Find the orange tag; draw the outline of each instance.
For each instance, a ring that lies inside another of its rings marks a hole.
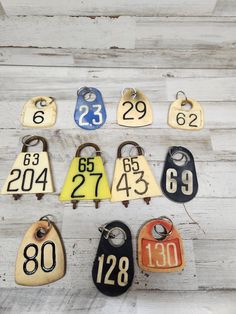
[[[156,219],[153,219],[149,221],[141,228],[138,239],[138,263],[140,268],[146,271],[153,272],[174,272],[181,271],[184,267],[184,254],[183,249],[182,240],[179,233],[174,227],[172,222],[168,217],[163,216]]]

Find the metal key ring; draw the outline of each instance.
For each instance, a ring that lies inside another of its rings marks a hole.
[[[170,154],[170,158],[174,161],[178,162],[182,161],[185,156],[185,161],[184,165],[185,165],[189,162],[190,158],[189,158],[188,154],[180,149],[178,150],[177,148],[176,150],[173,154],[171,151],[172,148],[169,148],[168,151],[169,156]],[[178,153],[183,155],[179,158],[174,158],[174,155],[177,154],[179,154]]]
[[[166,229],[163,225],[159,224],[158,225],[160,225],[164,228],[165,232],[163,233],[164,232],[159,232],[156,228],[157,225],[155,225],[153,228],[156,233],[160,236],[160,239],[158,240],[162,240],[169,236],[172,233],[173,229],[173,223],[171,219],[166,216],[161,216],[156,219],[158,220],[165,220],[171,224],[171,226],[169,230]],[[155,239],[155,236],[154,237]]]
[[[82,90],[83,91],[84,89],[84,93],[82,95],[84,98],[86,94],[89,94],[89,98],[87,99],[91,99],[92,98],[91,95],[95,95],[95,94],[90,87],[84,86],[85,87],[81,87],[77,92],[77,95],[78,97]]]
[[[136,98],[137,94],[137,90],[136,89],[131,87],[132,88],[123,88],[122,93],[121,91],[122,97],[123,97],[126,90],[131,90],[134,92],[130,94],[132,95],[130,96],[132,96],[134,100]]]
[[[23,145],[27,146],[28,147],[32,147],[38,145],[39,141],[40,141],[39,138],[38,138],[34,140],[36,142],[32,144],[33,143],[26,144],[28,143],[26,143],[29,138],[33,136],[31,135],[25,135],[22,139],[21,141]]]
[[[47,221],[47,225],[48,223],[46,230],[45,228],[41,226],[38,228],[36,230],[34,234],[34,235],[36,239],[36,240],[40,241],[44,239],[47,234],[50,230],[52,226],[52,223],[50,219],[49,220],[49,216],[53,217],[53,216],[49,214],[50,215],[45,215],[40,218],[39,221]]]
[[[52,99],[51,100],[51,101],[47,103],[48,102],[44,99],[47,97],[42,97],[39,99],[35,101],[35,105],[36,107],[38,103],[40,103],[40,107],[46,107],[46,106],[51,104],[55,99],[54,97],[49,96],[48,98]],[[44,105],[42,102],[43,100],[45,103]]]
[[[188,101],[186,94],[181,90],[177,92],[176,95],[176,99],[180,98],[177,96],[180,94],[184,95],[185,99],[185,101],[183,102],[187,103]]]

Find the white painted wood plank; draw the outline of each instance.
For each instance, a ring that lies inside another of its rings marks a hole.
[[[210,244],[204,241],[194,241],[194,248],[196,260],[197,268],[197,276],[200,289],[208,289],[209,285],[213,289],[224,289],[226,284],[228,289],[235,289],[236,277],[231,275],[233,274],[236,268],[236,257],[235,253],[236,247],[236,242],[229,240],[224,241],[220,240],[215,240]]]
[[[218,314],[233,314],[235,307],[235,291],[226,291],[172,292],[170,291],[166,292],[160,291],[156,292],[152,291],[129,291],[125,294],[119,297],[111,298],[104,296],[93,289],[56,289],[52,287],[48,289],[35,288],[30,290],[26,288],[18,289],[1,289],[1,295],[0,297],[3,313],[15,314],[17,312],[34,314],[37,313],[49,314],[60,313],[94,313],[98,312],[102,314],[107,314],[111,309],[114,314],[122,313],[139,314],[152,314],[159,310],[163,314],[173,314],[173,309],[184,314],[207,314],[211,313]]]
[[[214,47],[215,49],[219,47],[232,47],[236,37],[234,36],[236,25],[234,22],[226,23],[219,19],[218,21],[214,20],[201,19],[201,18],[191,20],[189,19],[181,19],[177,20],[169,18],[164,19],[140,17],[136,21],[136,42],[135,47],[138,48],[174,48],[172,49],[185,47],[185,49],[194,48],[207,48]]]
[[[216,151],[236,152],[236,138],[234,130],[216,130],[212,133],[211,137],[213,150]]]
[[[233,1],[226,0],[223,5],[221,1],[213,0],[209,0],[206,2],[202,0],[198,1],[190,0],[176,0],[166,1],[162,0],[158,1],[152,0],[145,3],[141,0],[137,0],[130,2],[130,3],[124,0],[120,0],[119,2],[112,0],[103,0],[98,2],[94,0],[87,0],[86,2],[73,0],[68,1],[62,0],[57,1],[53,0],[48,1],[44,0],[40,1],[40,3],[35,0],[30,1],[28,0],[19,1],[13,0],[1,0],[7,15],[54,15],[89,16],[110,15],[115,16],[119,15],[150,16],[184,16],[217,15],[236,15]],[[217,10],[219,6],[221,10]]]
[[[209,49],[200,49],[196,48],[187,50],[183,48],[173,49],[103,49],[96,50],[90,49],[76,49],[54,48],[13,48],[9,47],[5,48],[0,48],[0,64],[5,65],[21,65],[44,66],[63,66],[84,67],[127,68],[179,68],[185,69],[195,68],[208,69],[219,68],[226,69],[224,68],[236,69],[236,50],[231,48]]]
[[[102,17],[94,19],[83,17],[79,18],[73,17],[38,17],[34,18],[30,17],[15,17],[17,18],[2,17],[0,20],[0,29],[1,27],[0,41],[2,46],[21,46],[25,47],[29,46],[44,47],[94,48],[99,49],[110,48],[114,46],[121,48],[134,48],[135,40],[135,27],[135,20],[129,17],[122,17],[116,18]],[[124,27],[129,29],[129,32],[124,32]],[[85,35],[89,33],[89,37]]]
[[[162,102],[167,102],[167,107],[175,99],[177,91],[184,90],[187,96],[200,102],[204,101],[209,102],[227,102],[236,101],[236,70],[208,69],[123,69],[98,68],[96,69],[90,68],[56,67],[31,67],[5,66],[0,69],[1,73],[0,80],[0,95],[2,101],[10,100],[19,101],[21,106],[30,98],[36,95],[49,95],[55,97],[58,102],[63,101],[73,101],[73,111],[76,98],[76,93],[79,88],[83,86],[94,86],[101,90],[104,97],[104,101],[109,109],[109,103],[118,103],[121,96],[121,91],[126,87],[133,87],[140,88],[155,106]]]
[[[158,49],[162,48],[169,49],[177,49],[211,48],[232,48],[235,44],[235,35],[236,28],[235,17],[227,18],[165,18],[139,17],[120,17],[116,18],[104,17],[89,18],[85,17],[70,17],[68,16],[58,17],[19,16],[21,17],[1,17],[0,22],[0,26],[2,30],[0,37],[1,46],[33,47],[91,48],[96,49],[115,48],[122,48],[131,49],[135,48],[152,49]],[[89,34],[89,36],[84,36],[84,34]]]
[[[209,239],[236,240],[236,229],[235,224],[236,214],[235,209],[236,203],[236,199],[218,198],[196,198],[185,205],[187,210],[196,223],[193,222],[187,214],[182,204],[172,202],[165,197],[152,199],[150,206],[146,206],[141,200],[131,201],[128,210],[119,203],[112,204],[108,201],[102,202],[99,210],[95,210],[93,202],[89,201],[81,202],[76,210],[73,210],[71,204],[65,204],[60,203],[55,195],[47,195],[40,201],[35,201],[32,206],[32,197],[26,197],[16,203],[11,197],[0,196],[0,237],[15,238],[24,233],[30,224],[44,215],[52,214],[57,225],[62,232],[64,239],[97,239],[101,236],[97,228],[108,221],[117,220],[125,220],[131,229],[134,240],[135,239],[142,224],[152,218],[164,215],[171,217],[176,227],[180,232],[182,237],[186,240]]]

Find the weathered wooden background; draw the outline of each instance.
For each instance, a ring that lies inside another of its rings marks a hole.
[[[25,196],[15,203],[10,196],[0,196],[0,313],[116,313],[154,313],[235,314],[236,294],[236,0],[148,0],[120,1],[108,0],[56,0],[1,0],[0,33],[0,126],[1,130],[0,151],[0,184],[2,185],[21,146],[21,137],[27,134],[41,134],[48,139],[56,191],[54,195],[45,196],[42,201],[35,201],[34,196]],[[148,159],[159,181],[165,156],[168,146],[181,145],[188,147],[195,157],[199,183],[199,192],[196,198],[185,206],[195,222],[191,220],[183,205],[174,203],[163,197],[153,199],[149,207],[141,201],[132,201],[127,210],[120,204],[103,202],[98,210],[94,209],[92,202],[84,202],[75,210],[58,202],[58,195],[71,159],[78,145],[87,141],[93,141],[101,146],[103,152],[109,179],[111,183],[117,147],[125,139],[132,139],[143,145]],[[129,292],[118,298],[105,297],[96,290],[91,279],[91,267],[100,236],[98,226],[114,219],[121,219],[131,227],[135,251],[138,228],[147,220],[162,215],[170,216],[183,236],[187,266],[183,272],[176,274],[145,274],[135,265],[135,279]],[[53,214],[64,239],[67,255],[67,274],[63,279],[47,287],[33,288],[23,288],[14,284],[14,267],[17,250],[23,235],[31,223],[47,213]],[[132,86],[142,89],[154,106],[155,120],[152,126],[135,129],[119,127],[116,123],[116,110],[122,88]],[[88,132],[78,128],[73,120],[77,89],[84,85],[97,87],[102,91],[108,114],[107,122],[101,130]],[[183,90],[191,97],[199,101],[204,108],[206,121],[205,129],[196,133],[170,129],[166,124],[168,107],[178,90]],[[46,130],[22,129],[19,118],[24,102],[36,95],[55,96],[58,108],[58,119],[54,128]]]

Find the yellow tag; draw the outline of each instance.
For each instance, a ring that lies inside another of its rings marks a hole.
[[[118,157],[116,160],[115,168],[112,187],[112,194],[111,201],[113,202],[120,201],[124,202],[124,206],[128,205],[127,201],[132,199],[136,199],[143,198],[148,204],[151,197],[158,196],[162,195],[160,187],[157,184],[155,179],[147,162],[141,151],[138,149],[139,155],[134,157],[121,157],[121,148],[125,145],[130,144],[134,145],[138,148],[140,148],[137,143],[127,141],[120,145],[118,152]]]
[[[151,104],[147,98],[140,90],[137,90],[130,88],[125,89],[118,106],[117,116],[117,120],[118,124],[123,126],[138,127],[147,125],[151,124],[153,120],[152,109]]]
[[[79,157],[74,157],[71,163],[68,174],[64,183],[60,196],[60,201],[68,201],[91,200],[95,200],[108,199],[111,197],[110,190],[106,174],[101,156],[89,157]],[[87,143],[80,146],[76,154],[78,156],[78,151],[80,152],[83,148],[87,146],[91,146],[96,147],[97,151],[100,151],[98,147],[94,144],[90,143]]]
[[[30,226],[26,233],[19,248],[16,262],[15,275],[15,280],[17,284],[27,286],[38,286],[51,283],[63,277],[65,273],[65,262],[64,249],[59,235],[53,223],[45,220],[40,220]]]
[[[179,129],[188,130],[199,130],[203,128],[204,126],[204,117],[203,110],[200,104],[196,101],[192,99],[190,99],[186,97],[185,99],[181,98],[176,99],[170,106],[169,110],[168,119],[168,123],[171,127]],[[188,105],[186,104],[190,105],[190,109],[184,109],[185,105]]]
[[[40,128],[44,128],[53,126],[55,124],[56,120],[56,111],[57,111],[56,107],[56,103],[55,103],[53,98],[51,97],[42,96],[38,96],[31,99],[24,105],[23,110],[21,116],[21,122],[24,127]]]

